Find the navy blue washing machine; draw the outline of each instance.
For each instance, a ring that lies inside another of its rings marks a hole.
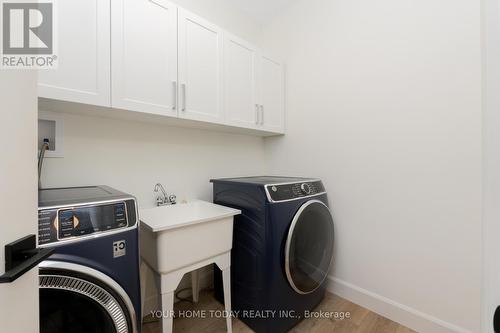
[[[292,328],[320,303],[326,292],[326,278],[332,261],[334,238],[334,223],[328,204],[327,194],[321,181],[316,179],[266,176],[262,177],[229,178],[212,180],[215,203],[242,210],[242,215],[235,216],[231,257],[231,269],[232,307],[238,317],[257,333],[274,333],[285,332]],[[214,278],[216,297],[222,302],[222,283],[220,274],[216,269]]]
[[[139,222],[137,205],[134,197],[106,186],[92,186],[86,187],[44,189],[39,191],[39,207],[38,211],[39,229],[38,239],[39,247],[51,247],[56,251],[39,265],[40,324],[40,333],[137,333],[141,331],[141,308],[139,262],[138,227]]]

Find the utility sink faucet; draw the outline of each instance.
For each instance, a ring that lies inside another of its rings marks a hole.
[[[174,194],[168,195],[163,186],[161,183],[157,183],[154,188],[154,192],[157,193],[156,202],[157,206],[171,205],[176,204],[176,197]]]

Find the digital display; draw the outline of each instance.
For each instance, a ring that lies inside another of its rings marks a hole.
[[[116,204],[102,205],[96,206],[65,209],[60,210],[58,214],[58,238],[61,239],[78,236],[86,235],[98,232],[127,227],[127,215],[126,208],[124,203],[118,203]]]

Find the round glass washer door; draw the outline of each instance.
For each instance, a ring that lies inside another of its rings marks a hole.
[[[316,200],[312,200],[303,204],[296,213],[292,221],[285,246],[285,270],[288,281],[293,289],[300,294],[306,294],[314,292],[323,283],[327,276],[332,259],[334,240],[334,225],[331,213],[327,206],[323,202]]]
[[[131,333],[128,323],[130,318],[125,307],[107,286],[101,285],[82,277],[73,276],[64,272],[48,272],[40,269],[39,280],[40,308],[40,333]]]

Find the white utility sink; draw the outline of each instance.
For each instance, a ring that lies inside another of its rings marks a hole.
[[[140,219],[143,224],[141,242],[146,244],[142,248],[142,258],[158,273],[163,274],[205,259],[231,250],[232,244],[233,216],[238,215],[242,211],[203,201],[195,201],[191,202],[139,210]]]
[[[240,214],[241,211],[223,206],[204,201],[192,201],[192,202],[158,207],[140,210],[140,220],[154,232],[158,232],[195,224],[202,223],[225,218]]]
[[[140,210],[139,215],[142,223],[141,232],[141,254],[143,262],[148,266],[161,275],[162,309],[167,312],[173,310],[174,292],[182,277],[185,273],[193,271],[215,262],[223,272],[225,302],[226,310],[229,314],[231,309],[230,298],[230,253],[232,246],[233,216],[241,214],[240,210],[230,208],[203,201],[194,201],[189,203],[172,205]],[[163,317],[163,333],[172,333],[173,324],[171,316]],[[197,302],[197,275],[192,275],[193,283],[193,297]],[[229,332],[231,332],[231,317],[226,318]],[[145,266],[141,264],[141,272]]]

